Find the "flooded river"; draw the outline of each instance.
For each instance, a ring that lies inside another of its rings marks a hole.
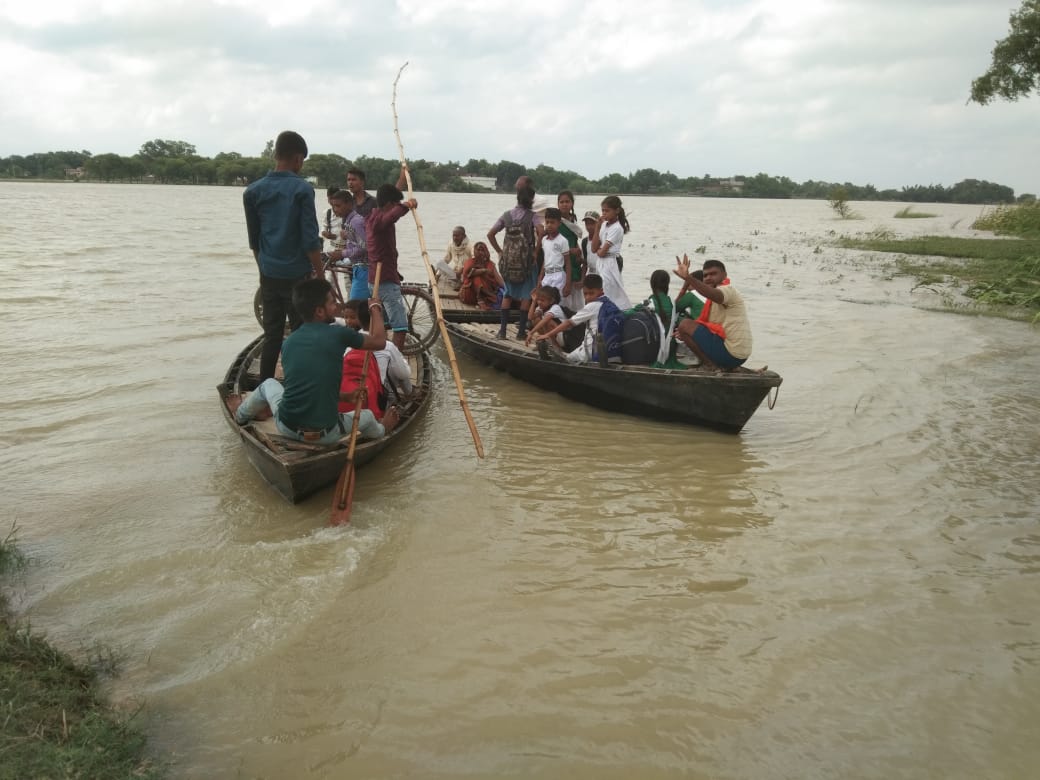
[[[738,436],[610,414],[558,398],[460,357],[468,398],[488,456],[477,460],[439,345],[438,396],[412,436],[360,473],[352,525],[328,529],[329,494],[289,507],[254,472],[221,417],[214,387],[239,349],[258,333],[250,305],[256,282],[237,189],[73,184],[0,184],[0,305],[3,327],[2,517],[35,563],[15,585],[14,608],[59,645],[79,653],[99,643],[123,657],[122,672],[107,686],[116,703],[143,709],[137,718],[179,778],[836,778],[1024,778],[1036,774],[1040,720],[1040,350],[1035,326],[942,313],[937,294],[891,272],[891,257],[833,248],[834,235],[883,227],[899,233],[968,235],[978,207],[937,205],[935,219],[895,220],[898,203],[855,204],[863,220],[840,222],[823,202],[624,198],[633,228],[624,246],[626,286],[634,299],[644,296],[650,272],[699,247],[725,262],[749,305],[756,346],[748,366],[768,365],[785,377],[775,410],[761,409]],[[455,223],[479,239],[510,202],[508,196],[417,194],[430,253],[442,253]],[[422,279],[414,226],[402,220],[398,230],[406,278]],[[583,197],[576,210],[598,208],[598,198]]]

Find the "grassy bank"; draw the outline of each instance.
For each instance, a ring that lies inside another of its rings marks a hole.
[[[1021,237],[984,239],[931,236],[897,239],[889,232],[881,230],[856,236],[844,236],[837,241],[842,247],[897,254],[895,266],[899,273],[915,277],[919,286],[941,287],[946,290],[947,308],[952,311],[989,314],[1040,323],[1040,207],[1036,203],[1021,206],[999,208],[982,216],[973,224],[974,228]],[[959,292],[971,301],[971,305],[955,305],[953,291]]]
[[[0,780],[27,778],[162,778],[166,772],[146,756],[144,736],[131,725],[129,718],[112,710],[99,693],[97,672],[78,663],[24,626],[18,625],[11,620],[6,599],[0,594],[0,724]],[[0,577],[6,579],[26,564],[10,533],[0,544]]]

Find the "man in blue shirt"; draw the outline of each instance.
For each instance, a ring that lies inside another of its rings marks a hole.
[[[249,244],[259,269],[263,312],[264,346],[261,356],[260,381],[273,377],[281,347],[287,317],[292,331],[301,325],[301,316],[292,306],[292,290],[295,284],[313,275],[322,277],[321,241],[317,219],[313,186],[298,175],[309,152],[305,140],[296,132],[284,131],[277,137],[274,149],[275,169],[246,188],[243,199]]]

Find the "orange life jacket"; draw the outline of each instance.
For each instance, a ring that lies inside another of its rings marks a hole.
[[[709,322],[708,319],[711,307],[713,302],[710,298],[706,298],[705,303],[699,316],[695,322],[702,324],[710,331],[718,335],[721,339],[725,340],[726,336],[724,328],[720,323]],[[724,278],[720,284],[725,285],[731,284],[729,278]]]
[[[352,349],[345,354],[343,362],[343,371],[340,389],[340,393],[352,393],[359,387],[365,356],[371,354],[368,350]],[[371,410],[377,420],[381,420],[383,416],[383,411],[380,406],[379,399],[382,392],[382,385],[378,363],[373,353],[369,361],[366,377],[367,397],[363,407]],[[339,402],[338,409],[341,413],[354,411],[355,403]]]

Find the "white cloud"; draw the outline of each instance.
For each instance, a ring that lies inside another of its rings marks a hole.
[[[643,0],[640,4],[610,0],[593,4],[564,0],[543,8],[477,0],[403,0],[359,6],[323,0],[194,0],[152,5],[130,0],[85,0],[0,6],[0,156],[70,148],[129,154],[154,137],[186,140],[208,156],[224,150],[256,155],[276,132],[289,126],[303,132],[315,152],[396,157],[389,101],[393,78],[406,60],[398,98],[402,136],[409,156],[434,160],[509,159],[533,166],[541,162],[592,177],[650,167],[685,175],[769,172],[797,179],[847,180],[887,187],[985,178],[1035,193],[1040,187],[1040,163],[1035,140],[1040,98],[983,107],[964,105],[971,80],[986,68],[994,41],[1006,34],[1009,4],[971,0],[804,0],[800,3]]]

